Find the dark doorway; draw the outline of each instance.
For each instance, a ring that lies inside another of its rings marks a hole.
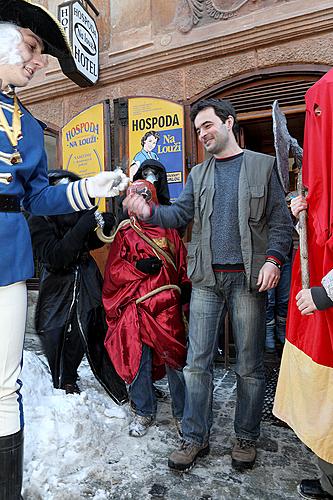
[[[327,66],[311,65],[295,65],[270,68],[255,71],[226,81],[204,92],[192,99],[192,103],[196,102],[201,99],[210,97],[221,98],[230,100],[236,110],[241,130],[240,137],[240,143],[241,147],[268,154],[275,155],[272,125],[272,105],[274,100],[278,100],[281,109],[286,114],[288,128],[291,135],[298,140],[299,144],[303,146],[303,140],[305,117],[305,95],[307,90],[322,76],[331,68]],[[197,144],[197,162],[203,161],[205,154],[197,139],[193,137]]]
[[[241,124],[244,140],[244,147],[251,150],[261,152],[267,154],[275,155],[273,133],[273,126],[271,117],[246,121],[242,121]],[[303,145],[304,126],[305,118],[305,113],[299,113],[296,115],[288,115],[287,119],[287,123],[290,135],[296,139],[301,146]]]

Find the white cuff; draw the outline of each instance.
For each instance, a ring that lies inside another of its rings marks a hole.
[[[91,201],[88,195],[86,184],[86,179],[80,179],[82,180],[72,182],[68,184],[67,191],[66,190],[68,200],[73,209],[77,211],[93,208],[95,206]]]

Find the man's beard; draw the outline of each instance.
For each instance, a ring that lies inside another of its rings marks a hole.
[[[219,154],[227,147],[227,140],[224,138],[218,137],[218,140],[215,138],[212,139],[210,145],[208,146],[204,145],[206,151],[212,155]]]
[[[218,145],[214,139],[213,142],[210,143],[209,146],[205,146],[205,150],[209,153],[213,155],[220,152],[221,148]]]

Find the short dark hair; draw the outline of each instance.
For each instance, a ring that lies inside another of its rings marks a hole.
[[[190,118],[193,123],[198,113],[203,110],[207,108],[213,108],[216,115],[221,119],[224,124],[228,117],[228,116],[232,116],[234,120],[233,131],[235,135],[238,133],[238,123],[235,109],[234,108],[230,101],[223,99],[210,98],[201,100],[196,103],[191,107]]]
[[[160,137],[160,134],[157,132],[153,130],[152,130],[145,133],[143,137],[142,135],[141,142],[141,146],[143,147],[145,142],[149,136],[152,136],[156,138],[157,140],[158,141]]]

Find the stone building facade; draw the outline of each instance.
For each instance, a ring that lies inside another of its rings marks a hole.
[[[333,66],[333,2],[329,0],[92,0],[100,14],[96,19],[100,37],[100,80],[95,86],[82,89],[64,77],[57,62],[52,58],[43,74],[36,76],[31,85],[20,92],[21,99],[38,118],[46,122],[55,133],[80,111],[105,99],[110,99],[111,122],[114,120],[114,100],[128,96],[151,96],[169,99],[185,104],[187,120],[185,143],[186,165],[193,166],[202,155],[188,117],[189,105],[204,96],[218,96],[230,98],[237,110],[240,119],[242,145],[259,151],[274,153],[272,136],[271,103],[277,98],[288,116],[288,125],[291,132],[301,143],[304,124],[304,94],[309,86]],[[57,15],[59,0],[36,0]],[[31,292],[31,316],[37,293]],[[101,255],[96,257],[102,268],[106,256]],[[118,145],[113,143],[113,151],[119,153]]]
[[[192,103],[202,96],[228,96],[235,105],[245,129],[245,146],[264,151],[271,151],[271,136],[268,132],[272,101],[278,97],[288,115],[294,134],[301,139],[304,120],[304,94],[308,87],[331,67],[333,60],[333,5],[331,0],[167,0],[93,0],[100,14],[96,20],[100,35],[100,80],[95,86],[83,90],[63,76],[56,61],[52,60],[43,75],[39,75],[30,86],[21,92],[22,101],[42,120],[59,128],[83,109],[104,99],[111,99],[111,120],[113,116],[113,100],[124,96],[150,96],[161,97],[184,103]],[[186,146],[190,165],[197,160],[196,142],[189,131]],[[39,0],[56,15],[60,0]]]

